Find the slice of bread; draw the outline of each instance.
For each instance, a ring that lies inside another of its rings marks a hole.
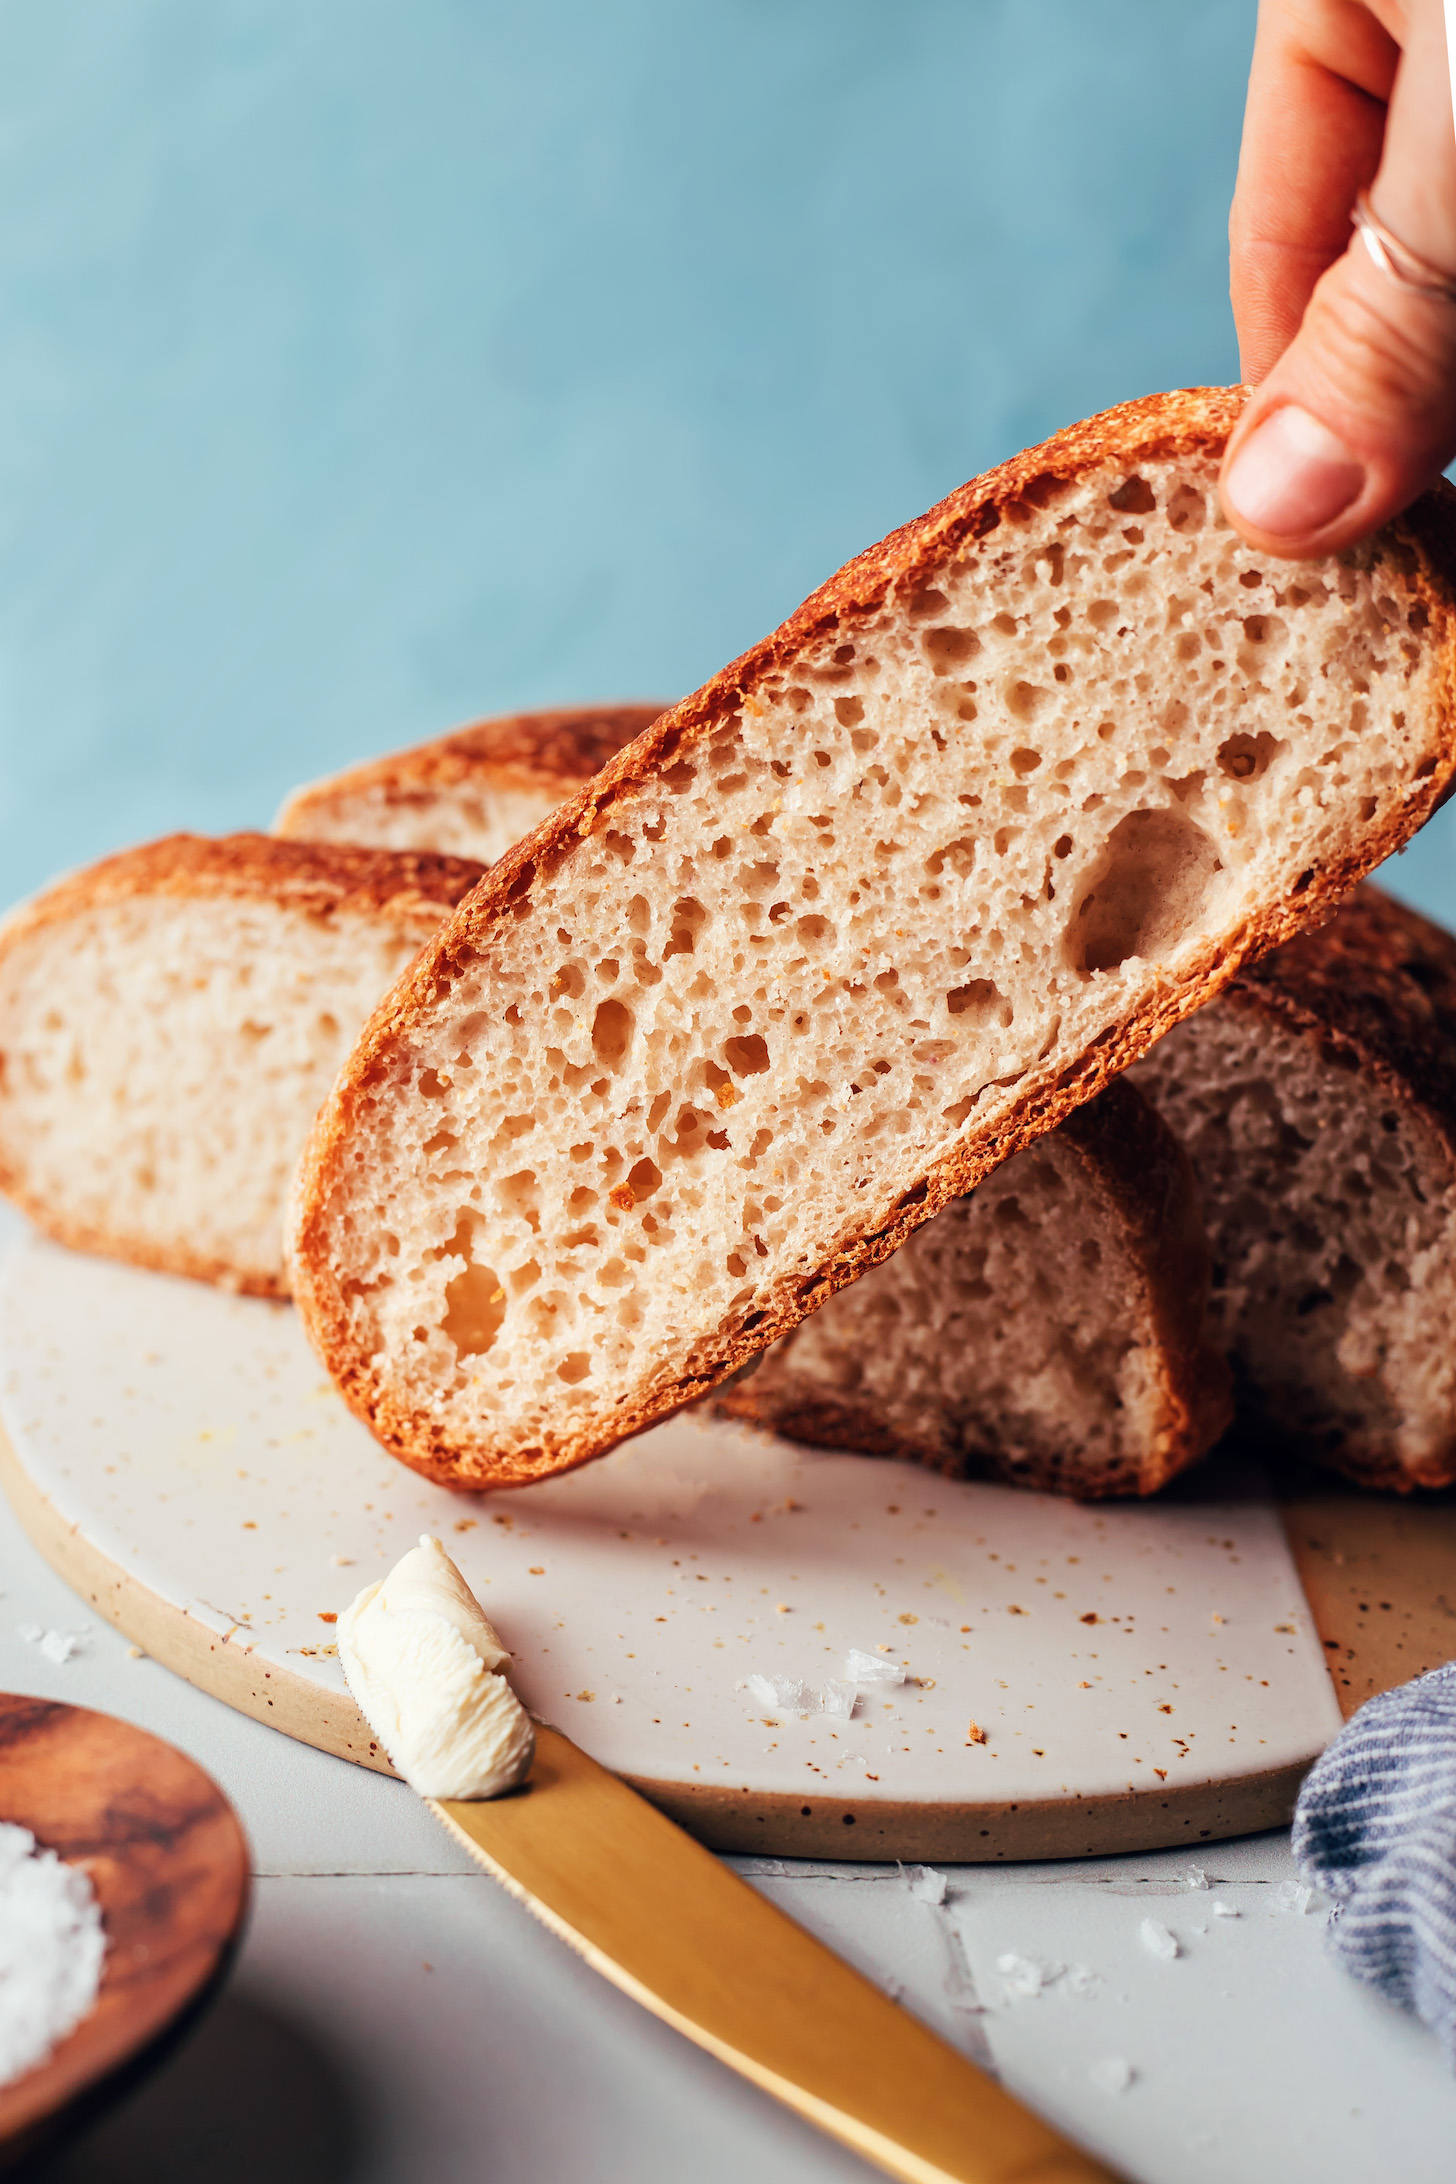
[[[1323,929],[1303,936],[1242,975],[1215,1006],[1176,1029],[1132,1073],[1187,1142],[1199,1177],[1214,1254],[1213,1329],[1233,1357],[1244,1425],[1275,1447],[1293,1448],[1368,1485],[1400,1489],[1448,1486],[1456,1472],[1456,939],[1372,888],[1362,888]]]
[[[41,1228],[71,1246],[265,1295],[288,1294],[281,1221],[289,1183],[317,1108],[371,1008],[480,876],[481,866],[447,858],[294,844],[246,834],[215,840],[180,834],[110,858],[52,887],[0,925],[0,1186]]]
[[[314,1343],[349,1401],[388,1447],[439,1480],[482,1487],[521,1482],[582,1462],[711,1388],[1093,1093],[1256,956],[1317,918],[1428,815],[1456,768],[1456,531],[1447,497],[1429,497],[1372,543],[1334,562],[1267,566],[1220,521],[1216,468],[1241,390],[1155,396],[1079,426],[973,483],[842,570],[779,630],[670,712],[495,868],[375,1016],[322,1112],[300,1177],[294,1289]]]
[[[661,703],[544,710],[490,719],[426,743],[353,768],[292,792],[277,815],[272,832],[281,837],[352,843],[395,849],[428,849],[492,864],[664,712]]]
[[[1085,1498],[1153,1492],[1210,1448],[1232,1417],[1229,1371],[1204,1331],[1210,1261],[1192,1169],[1177,1139],[1123,1078],[914,1232],[899,1252],[830,1299],[711,1400],[718,1411],[814,1444],[918,1460],[951,1475],[992,1475],[1023,1486]]]

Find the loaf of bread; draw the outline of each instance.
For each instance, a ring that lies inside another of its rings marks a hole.
[[[263,1295],[287,1295],[281,1220],[289,1182],[318,1106],[370,1010],[481,874],[481,866],[436,856],[320,847],[243,834],[216,841],[182,834],[110,858],[51,888],[0,925],[0,1189],[61,1243]]]
[[[281,837],[362,844],[384,848],[434,850],[490,864],[535,827],[663,712],[660,703],[537,711],[487,720],[424,744],[351,769],[294,791],[281,807],[272,831]]]
[[[1232,1418],[1229,1369],[1205,1332],[1210,1260],[1192,1170],[1175,1136],[1123,1078],[914,1232],[899,1252],[832,1297],[710,1400],[719,1411],[813,1444],[918,1460],[951,1475],[983,1475],[1080,1498],[1151,1493],[1209,1449]]]
[[[301,1173],[292,1232],[296,1294],[313,1342],[346,1398],[386,1446],[431,1476],[461,1487],[521,1483],[584,1461],[714,1387],[1089,1097],[1261,953],[1317,919],[1428,816],[1456,769],[1456,531],[1447,497],[1431,496],[1357,553],[1298,567],[1265,562],[1222,524],[1216,470],[1242,391],[1206,390],[1151,398],[1095,418],[974,482],[843,569],[772,635],[668,713],[499,863],[376,1013],[320,1114]]]
[[[1243,1426],[1272,1447],[1295,1450],[1373,1487],[1445,1487],[1456,1474],[1456,939],[1371,887],[1363,887],[1324,928],[1295,940],[1237,979],[1216,1005],[1174,1030],[1131,1074],[1187,1142],[1201,1186],[1213,1251],[1212,1329],[1233,1359]]]

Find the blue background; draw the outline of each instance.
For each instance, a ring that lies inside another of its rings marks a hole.
[[[0,0],[0,899],[118,844],[171,828],[262,825],[296,779],[518,703],[680,693],[766,630],[841,560],[981,468],[1075,417],[1154,388],[1237,376],[1224,255],[1254,0],[329,0]],[[1446,813],[1391,875],[1404,892],[1456,918],[1456,814]]]

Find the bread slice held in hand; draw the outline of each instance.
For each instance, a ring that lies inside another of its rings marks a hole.
[[[1268,565],[1221,525],[1214,491],[1219,455],[1242,395],[1218,390],[1152,398],[1081,425],[973,483],[842,570],[779,630],[674,709],[498,864],[373,1020],[321,1114],[301,1176],[294,1232],[295,1290],[314,1343],[350,1403],[389,1448],[439,1480],[482,1487],[523,1482],[583,1461],[710,1389],[1093,1093],[1258,954],[1313,920],[1426,817],[1453,773],[1453,551],[1445,500],[1427,500],[1370,545],[1336,563]]]
[[[896,1254],[841,1290],[712,1399],[718,1411],[812,1444],[917,1460],[953,1476],[982,1475],[1081,1498],[1152,1493],[1208,1450],[1232,1418],[1229,1369],[1207,1338],[1209,1255],[1192,1170],[1183,1149],[1153,1109],[1121,1079],[916,1230]]]
[[[1373,1487],[1445,1487],[1456,1479],[1456,938],[1374,889],[1364,887],[1320,930],[1301,937],[1242,975],[1217,1004],[1172,1032],[1132,1074],[1185,1140],[1196,1166],[1215,1258],[1211,1326],[1234,1360],[1243,1426],[1272,1448],[1296,1451]]]
[[[292,792],[272,827],[277,836],[395,848],[434,850],[492,864],[663,713],[660,703],[554,709],[489,719],[415,747],[355,767]]]
[[[248,833],[216,840],[180,834],[110,858],[50,888],[0,926],[0,1189],[63,1244],[265,1295],[288,1294],[281,1223],[288,1186],[317,1108],[372,1007],[477,879],[482,867],[449,858],[292,844]]]

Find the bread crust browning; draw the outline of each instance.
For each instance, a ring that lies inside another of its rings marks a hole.
[[[216,838],[179,833],[113,855],[55,883],[0,922],[0,963],[35,935],[98,909],[142,898],[263,900],[317,919],[354,915],[383,920],[423,946],[479,880],[484,868],[465,860],[423,852],[394,852],[279,840],[253,832]],[[44,1232],[66,1247],[188,1277],[241,1293],[284,1299],[290,1294],[286,1277],[247,1273],[194,1247],[184,1238],[165,1248],[71,1217],[30,1190],[0,1138],[0,1191]]]
[[[666,1370],[619,1407],[610,1424],[565,1434],[551,1448],[504,1457],[456,1447],[438,1425],[407,1403],[352,1337],[346,1300],[329,1264],[326,1212],[356,1128],[407,1053],[411,1030],[445,997],[456,975],[489,953],[494,929],[510,919],[515,904],[606,822],[615,805],[749,704],[765,680],[832,635],[851,636],[900,588],[911,589],[956,554],[1087,473],[1108,465],[1219,453],[1248,392],[1229,387],[1154,395],[1079,424],[968,484],[849,563],[808,599],[781,627],[668,712],[502,859],[374,1014],[320,1116],[300,1171],[293,1236],[294,1290],[315,1348],[349,1404],[390,1451],[440,1483],[484,1491],[571,1469],[710,1391],[840,1288],[892,1253],[919,1224],[1099,1092],[1174,1024],[1219,994],[1240,969],[1329,913],[1364,874],[1409,839],[1456,776],[1456,499],[1447,488],[1428,495],[1382,535],[1394,574],[1427,626],[1433,666],[1433,739],[1401,811],[1298,879],[1285,898],[1248,917],[1227,947],[1210,945],[1189,972],[1104,1033],[1056,1078],[1033,1079],[995,1128],[966,1126],[961,1141],[905,1191],[877,1226],[846,1238],[811,1279],[785,1279],[763,1308],[717,1330],[674,1372]]]
[[[803,1379],[765,1388],[760,1377],[746,1377],[712,1399],[716,1411],[813,1445],[858,1451],[926,1464],[951,1476],[1009,1477],[1018,1485],[1090,1499],[1109,1493],[1151,1494],[1208,1451],[1233,1419],[1232,1379],[1226,1360],[1207,1340],[1205,1320],[1211,1260],[1191,1165],[1181,1144],[1147,1100],[1120,1078],[1061,1124],[1057,1135],[1076,1158],[1083,1185],[1133,1274],[1139,1322],[1154,1363],[1161,1421],[1130,1487],[1087,1470],[1066,1483],[1075,1466],[1017,1462],[1013,1471],[993,1445],[967,1449],[957,1461],[903,1433],[877,1409],[816,1389]]]
[[[266,834],[245,832],[220,838],[178,833],[112,855],[51,885],[0,922],[0,956],[26,934],[105,904],[145,896],[268,900],[319,917],[340,912],[382,916],[400,926],[448,917],[484,874],[484,866],[435,852],[377,850],[346,845],[280,840]]]
[[[565,797],[662,716],[666,708],[654,702],[533,711],[490,718],[416,746],[355,766],[294,791],[281,807],[272,831],[280,837],[307,838],[311,825],[341,802],[370,795],[386,806],[405,806],[433,801],[441,791],[469,785],[532,789]]]

